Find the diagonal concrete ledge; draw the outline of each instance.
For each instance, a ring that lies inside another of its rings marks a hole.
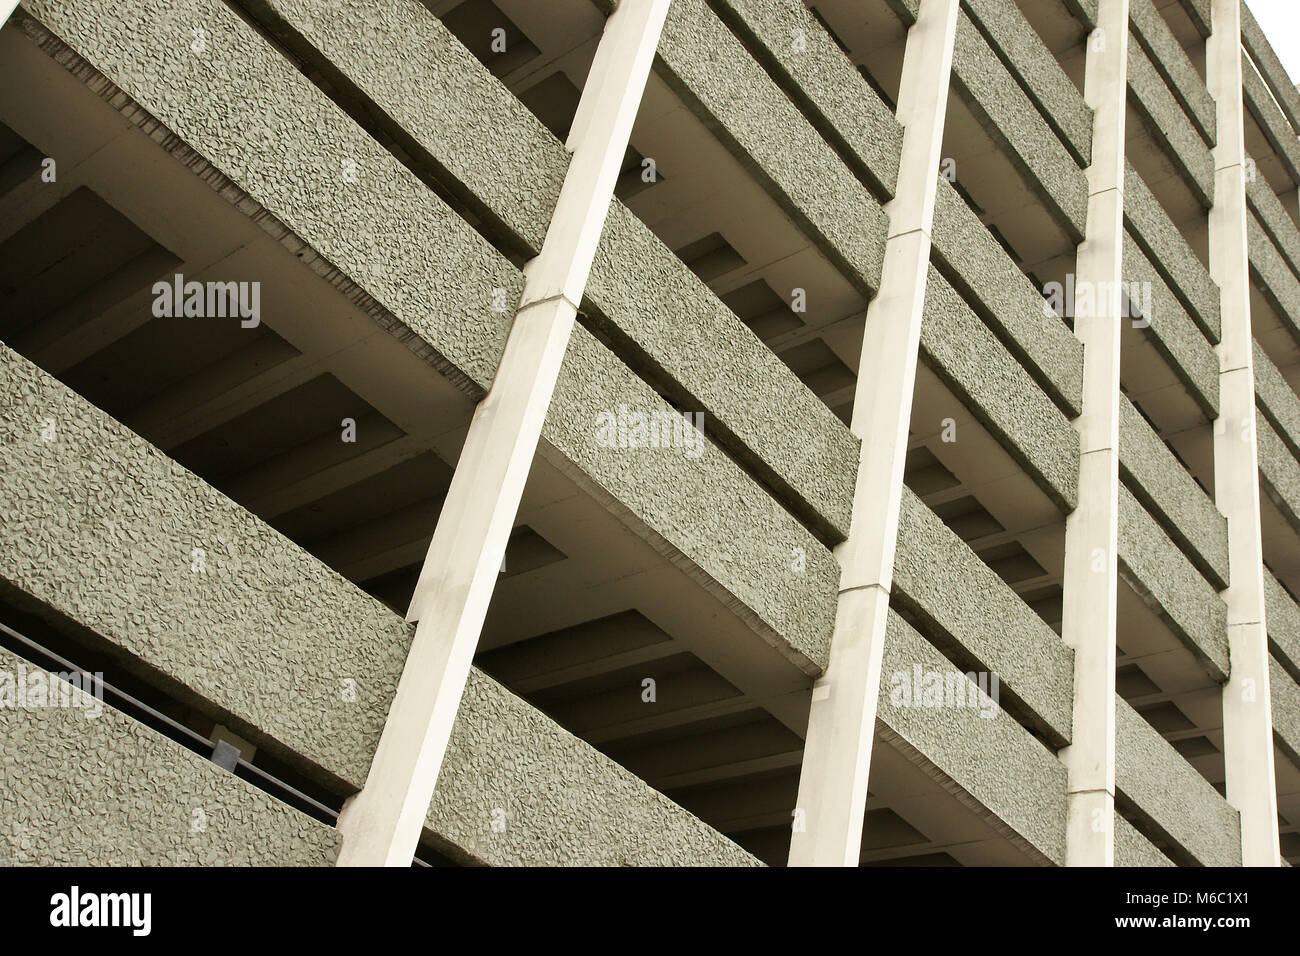
[[[128,666],[305,772],[322,774],[339,790],[358,790],[365,778],[410,642],[413,626],[11,350],[0,346],[0,446],[14,466],[0,473],[0,489],[12,506],[0,534],[0,585],[26,608],[94,634]],[[476,669],[471,672],[426,827],[454,850],[491,864],[750,864],[750,856]],[[45,443],[40,433],[46,417],[55,420],[57,440]],[[494,831],[494,809],[506,812],[507,830]],[[204,549],[204,571],[192,571],[196,546]],[[345,680],[354,681],[354,700],[341,692]]]
[[[0,708],[0,753],[6,785],[0,791],[0,865],[77,866],[331,866],[342,844],[338,833],[106,704],[96,716],[85,708]],[[50,688],[59,686],[58,678],[0,647],[0,670],[16,674],[20,666],[44,674]]]

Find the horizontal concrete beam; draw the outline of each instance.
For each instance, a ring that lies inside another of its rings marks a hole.
[[[1060,318],[1044,309],[1043,291],[1036,289],[953,186],[941,177],[937,193],[932,244],[942,272],[1066,416],[1074,419],[1082,411],[1083,347]]]
[[[1293,273],[1300,277],[1300,232],[1295,222],[1286,211],[1269,183],[1263,176],[1257,175],[1246,183],[1247,199],[1254,217],[1282,256]]]
[[[1116,697],[1117,752],[1116,779],[1118,791],[1139,810],[1141,814],[1190,858],[1205,866],[1241,866],[1241,839],[1238,813],[1200,774],[1123,699]]]
[[[1064,765],[1024,728],[1001,709],[984,710],[958,706],[925,707],[892,694],[890,689],[905,680],[911,683],[916,666],[924,673],[946,674],[958,669],[891,609],[883,664],[878,719],[887,729],[886,739],[896,737],[955,784],[960,798],[986,811],[991,823],[1047,862],[1063,864],[1065,852],[1066,778]]]
[[[1251,279],[1278,315],[1284,328],[1290,333],[1296,342],[1300,343],[1300,279],[1280,253],[1270,236],[1253,213],[1247,213],[1247,239]]]
[[[1188,115],[1179,104],[1165,80],[1152,63],[1139,43],[1129,43],[1128,81],[1131,94],[1130,103],[1135,106],[1149,134],[1162,146],[1167,157],[1180,172],[1186,184],[1207,210],[1212,203],[1214,186],[1213,163],[1205,140],[1201,138]]]
[[[1218,357],[1214,349],[1132,235],[1126,229],[1123,244],[1123,280],[1127,283],[1140,283],[1141,296],[1138,302],[1130,305],[1130,315],[1151,312],[1142,316],[1149,324],[1142,334],[1147,335],[1177,377],[1181,380],[1208,418],[1217,417],[1219,400]],[[1146,308],[1145,299],[1148,289],[1150,293],[1150,310]]]
[[[1212,501],[1146,420],[1125,396],[1120,397],[1120,463],[1121,475],[1131,492],[1216,589],[1228,587],[1227,523]]]
[[[159,0],[131,0],[110,19],[94,15],[88,0],[59,5],[33,0],[30,8],[195,150],[214,158],[226,175],[330,264],[329,276],[365,302],[382,325],[477,396],[488,390],[504,345],[507,315],[493,311],[493,300],[518,301],[523,276],[516,269],[237,16],[212,0],[188,0],[159,7]],[[621,404],[667,414],[671,407],[583,328],[576,329],[543,434],[541,453],[552,463],[605,500],[622,521],[725,602],[736,605],[751,626],[806,674],[823,667],[833,619],[838,569],[831,552],[709,440],[695,462],[673,449],[647,450],[643,467],[629,468],[626,449],[598,447],[597,415]],[[211,57],[238,59],[240,68],[219,69],[174,40],[178,30],[188,37],[191,22],[204,22]],[[343,183],[340,157],[356,157],[359,182]],[[806,555],[806,572],[790,573],[791,554]],[[114,32],[122,21],[132,24],[130,43],[123,44]]]
[[[1114,862],[1116,866],[1127,867],[1171,867],[1176,865],[1157,848],[1150,841],[1122,816],[1115,815]]]
[[[847,427],[617,198],[612,202],[586,290],[592,321],[608,333],[617,350],[667,389],[682,408],[705,411],[711,431],[721,434],[738,457],[782,493],[782,500],[833,539],[847,536],[857,446]],[[349,0],[345,13],[327,0],[257,0],[253,8],[301,58],[327,73],[356,99],[373,103],[392,135],[408,144],[408,154],[509,233],[520,247],[538,253],[568,165],[568,153],[554,135],[417,0]],[[859,138],[871,137],[882,163],[892,147],[895,176],[898,146],[885,146],[900,134],[892,117],[857,108],[853,115],[871,123]]]
[[[1294,530],[1300,532],[1300,462],[1279,436],[1263,414],[1256,409],[1256,435],[1261,489],[1278,508]]]
[[[831,147],[703,0],[674,0],[659,45],[657,71],[829,259],[861,293],[869,298],[878,288],[882,269],[887,221],[879,205]]]
[[[409,646],[412,626],[8,348],[0,347],[0,440],[22,465],[0,471],[0,494],[12,504],[0,535],[0,578],[8,599],[97,635],[124,663],[270,752],[310,773],[322,773],[344,792],[362,787]],[[437,839],[491,864],[548,864],[753,862],[745,853],[476,669],[471,672],[427,825]],[[40,432],[46,418],[54,419],[56,440],[45,443]],[[492,829],[497,809],[506,811],[506,832]],[[196,573],[194,548],[204,548],[203,571]],[[76,513],[68,513],[68,501],[83,502]]]
[[[1271,654],[1291,673],[1300,679],[1300,607],[1267,568],[1264,568],[1264,582],[1268,635]]]
[[[1275,741],[1296,767],[1300,770],[1300,684],[1274,656],[1270,655],[1269,669],[1270,700],[1272,711],[1271,717]]]
[[[925,314],[921,334],[921,357],[1042,488],[1065,514],[1076,505],[1078,476],[1079,436],[1067,419],[934,266],[930,267],[927,285]]]
[[[1191,62],[1180,41],[1174,36],[1165,19],[1151,0],[1130,0],[1130,19],[1134,35],[1138,38],[1152,64],[1161,75],[1206,144],[1212,146],[1216,136],[1216,116],[1214,103],[1204,82]]]
[[[1300,132],[1300,92],[1277,56],[1272,46],[1247,5],[1243,3],[1241,14],[1241,40],[1281,106],[1282,110],[1293,127]]]
[[[1293,183],[1300,184],[1300,141],[1297,130],[1290,124],[1263,80],[1243,52],[1242,56],[1243,92],[1245,106],[1254,117],[1265,137],[1269,142]]]
[[[1016,3],[1003,0],[966,0],[964,6],[972,22],[979,28],[985,39],[1017,80],[1047,122],[1055,131],[1081,168],[1089,166],[1092,152],[1092,114],[1081,95]]]
[[[1219,291],[1206,268],[1197,257],[1161,205],[1148,188],[1131,164],[1127,164],[1125,180],[1125,224],[1150,261],[1157,269],[1211,342],[1217,344],[1221,338]]]
[[[904,488],[894,575],[894,599],[927,623],[927,633],[943,635],[950,656],[977,664],[975,669],[999,673],[1004,695],[1011,694],[1030,712],[1026,717],[1056,746],[1063,746],[1071,737],[1073,685],[1072,652],[1045,622],[909,489]]]
[[[903,131],[897,120],[815,16],[803,4],[789,0],[719,0],[713,6],[823,136],[854,161],[850,165],[891,199],[895,193]],[[796,46],[795,37],[804,42]]]
[[[1198,571],[1127,488],[1120,485],[1119,552],[1120,574],[1134,590],[1162,619],[1216,680],[1226,680],[1228,673],[1227,622],[1226,607],[1214,587]]]
[[[1088,186],[1080,165],[998,57],[970,18],[964,12],[960,15],[954,58],[955,89],[995,142],[1000,144],[1007,158],[1020,168],[1028,183],[1044,200],[1048,209],[1074,241],[1082,241],[1087,208]]]
[[[0,790],[0,866],[331,866],[342,842],[337,831],[283,803],[199,755],[113,708],[75,691],[86,707],[0,707],[0,764],[5,784]],[[37,673],[54,694],[64,693],[60,679],[0,647],[0,670],[15,680],[23,667],[29,680]]]

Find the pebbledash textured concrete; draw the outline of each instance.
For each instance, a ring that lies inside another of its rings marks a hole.
[[[1300,94],[1240,0],[95,0],[20,0],[0,43],[0,865],[1284,865],[1300,858]]]

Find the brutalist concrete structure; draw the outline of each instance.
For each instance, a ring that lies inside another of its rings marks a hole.
[[[1284,865],[1300,858],[1300,94],[1240,0],[60,0],[20,0],[0,36],[0,865]]]

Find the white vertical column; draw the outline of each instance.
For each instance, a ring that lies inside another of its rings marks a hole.
[[[544,422],[669,5],[669,0],[622,0],[608,20],[587,79],[567,145],[573,155],[540,255],[525,266],[525,288],[490,392],[477,407],[408,612],[408,619],[420,621],[364,789],[346,804],[338,822],[344,841],[338,865],[410,865],[429,807],[497,575]]]
[[[1209,218],[1210,271],[1220,290],[1222,340],[1218,348],[1220,369],[1220,415],[1215,423],[1214,446],[1215,499],[1228,524],[1230,587],[1221,594],[1227,605],[1230,676],[1222,691],[1227,799],[1240,813],[1244,865],[1280,866],[1280,860],[1263,581],[1248,250],[1239,0],[1212,0],[1212,34],[1207,41],[1207,85],[1216,105],[1217,143],[1214,149],[1215,195]]]
[[[1067,866],[1114,866],[1115,722],[1115,679],[1116,659],[1121,301],[1129,1],[1099,0],[1096,31],[1088,39],[1084,97],[1093,114],[1091,165],[1088,169],[1089,199],[1084,242],[1076,250],[1076,289],[1086,289],[1095,309],[1075,312],[1074,332],[1084,346],[1083,412],[1074,422],[1080,437],[1080,469],[1077,507],[1067,518],[1064,562],[1062,638],[1075,651],[1072,743],[1059,754],[1067,769]]]
[[[932,224],[959,0],[921,0],[918,18],[908,33],[897,114],[904,131],[896,196],[888,205],[889,226],[880,289],[868,307],[851,428],[862,442],[849,538],[835,549],[842,570],[838,603],[827,672],[814,684],[789,861],[791,865],[858,865],[895,551],[911,407],[930,254]]]

